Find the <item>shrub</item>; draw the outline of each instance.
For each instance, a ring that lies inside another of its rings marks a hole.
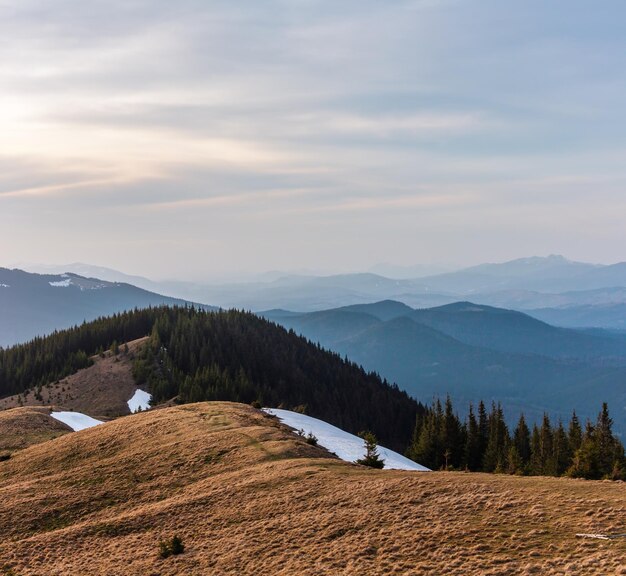
[[[311,432],[310,431],[306,437],[306,441],[308,445],[309,444],[315,446],[318,444],[318,440],[316,436]]]
[[[168,544],[164,541],[160,541],[159,544],[159,556],[162,558],[166,558],[170,556],[171,554],[170,548]]]
[[[175,555],[182,554],[180,553],[184,552],[185,547],[183,543],[181,538],[176,535],[172,538],[170,545],[170,549],[172,554]]]
[[[184,552],[185,546],[181,538],[177,534],[170,539],[165,541],[159,541],[159,556],[162,558],[168,558],[169,556],[176,555],[180,554]]]

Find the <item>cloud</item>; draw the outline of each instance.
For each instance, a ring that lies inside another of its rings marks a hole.
[[[574,223],[592,213],[594,228],[611,229],[610,246],[606,235],[588,251],[614,251],[626,238],[612,223],[623,202],[626,97],[622,3],[612,0],[595,9],[582,0],[520,3],[414,0],[372,1],[280,0],[221,3],[203,0],[96,0],[86,3],[75,0],[0,2],[0,244],[15,246],[14,260],[27,259],[27,252],[48,251],[48,257],[75,261],[99,253],[129,270],[142,265],[150,239],[167,237],[171,246],[184,246],[197,262],[203,246],[219,243],[223,256],[213,267],[226,266],[228,258],[240,259],[242,266],[262,265],[262,257],[248,258],[245,246],[262,243],[273,256],[266,268],[297,259],[302,251],[314,267],[353,258],[412,262],[419,257],[409,246],[433,239],[428,261],[473,259],[480,247],[486,260],[496,258],[490,250],[522,255],[545,242],[546,252],[561,251],[545,228],[545,209],[569,214],[560,244],[579,233]],[[83,256],[50,222],[76,226],[78,218],[86,218]],[[110,257],[104,247],[111,234],[128,246],[141,246]],[[509,243],[505,231],[517,226],[516,208],[529,230]],[[364,237],[362,250],[345,236]],[[345,252],[332,251],[333,242],[347,247]],[[318,256],[312,247],[320,243],[326,247]],[[385,228],[380,239],[368,231]],[[602,200],[588,210],[591,196]],[[462,239],[471,233],[473,246]]]

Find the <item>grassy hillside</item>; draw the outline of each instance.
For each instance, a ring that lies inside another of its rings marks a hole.
[[[198,574],[229,575],[333,575],[443,574],[458,575],[509,574],[566,574],[590,575],[625,574],[626,542],[576,539],[578,532],[624,532],[624,489],[622,484],[545,478],[524,478],[478,474],[389,472],[366,469],[338,461],[322,449],[310,446],[277,422],[248,406],[223,403],[202,403],[151,411],[123,418],[26,449],[0,465],[0,533],[0,573],[30,576],[45,574],[60,576],[125,574],[129,576]],[[158,556],[158,542],[179,534],[186,548],[183,554],[164,559]]]
[[[53,407],[57,410],[66,410],[86,413],[97,419],[105,420],[130,413],[127,402],[137,389],[132,372],[134,356],[146,342],[147,337],[127,343],[119,354],[115,355],[108,351],[90,358],[92,365],[64,378],[49,383],[39,389],[31,389],[20,394],[10,396],[0,399],[0,411],[21,406],[42,406]]]
[[[14,396],[30,389],[27,398],[45,398],[85,412],[90,415],[108,417],[124,412],[123,404],[130,396],[134,383],[149,390],[157,403],[176,398],[179,403],[205,400],[258,401],[268,406],[304,409],[310,414],[353,433],[368,429],[374,432],[383,444],[401,452],[408,446],[416,416],[425,409],[405,393],[356,365],[252,314],[240,312],[207,312],[195,309],[163,307],[134,311],[99,320],[0,352],[0,396]],[[61,383],[56,382],[94,363],[92,356],[97,350],[145,336],[149,336],[134,366],[135,382],[130,382],[126,376],[116,384],[115,377],[121,366],[108,364],[91,366],[94,373],[85,406],[83,395],[74,397],[71,377]],[[111,386],[106,381],[107,372],[112,373]],[[116,389],[109,394],[104,392],[112,386]],[[16,405],[13,397],[6,406]]]
[[[39,407],[21,407],[0,411],[0,457],[9,455],[15,451],[56,438],[72,431],[69,427],[49,416],[49,408]]]

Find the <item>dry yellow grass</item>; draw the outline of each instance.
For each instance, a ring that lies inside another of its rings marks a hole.
[[[128,343],[130,355],[121,354],[115,357],[108,351],[104,357],[93,356],[94,365],[65,378],[42,387],[41,399],[37,399],[33,390],[25,395],[16,395],[0,399],[0,411],[21,406],[46,406],[61,410],[69,410],[85,413],[97,419],[105,420],[130,413],[127,402],[135,392],[136,386],[132,374],[132,355],[148,338],[143,338]]]
[[[22,408],[16,408],[0,412],[0,454],[19,450],[38,443],[47,441],[72,431],[71,428],[49,416],[50,409],[42,407],[26,407]]]
[[[247,406],[226,403],[202,403],[141,413],[31,447],[0,464],[0,564],[7,574],[92,576],[243,575],[383,575],[626,574],[626,541],[577,540],[576,532],[625,531],[626,489],[623,483],[451,473],[415,473],[396,471],[376,471],[340,462],[321,449],[308,445],[276,421]],[[179,533],[188,549],[178,557],[158,558],[157,541]]]

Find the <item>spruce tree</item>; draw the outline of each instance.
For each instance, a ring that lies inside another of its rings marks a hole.
[[[481,467],[482,457],[480,450],[480,442],[478,422],[475,417],[472,404],[470,404],[466,428],[466,437],[464,455],[464,464],[467,470],[472,471],[479,471]]]
[[[411,451],[415,460],[420,463],[430,468],[435,470],[440,468],[442,460],[442,454],[440,437],[441,419],[442,419],[440,403],[436,402],[428,411],[421,426],[419,436],[417,442],[413,447]]]
[[[562,421],[559,420],[558,426],[553,433],[552,458],[551,470],[554,475],[560,476],[564,474],[570,464],[571,458],[571,452],[569,447],[567,434],[563,426]]]
[[[483,464],[489,438],[489,426],[487,412],[483,401],[481,400],[478,407],[478,444],[481,462],[481,469],[485,470]]]
[[[445,468],[458,468],[461,462],[463,445],[462,440],[462,433],[460,421],[454,412],[451,399],[447,395],[441,427],[442,446]]]
[[[602,404],[602,409],[598,416],[597,423],[595,429],[595,441],[598,458],[599,473],[600,477],[609,477],[611,473],[616,456],[615,445],[615,440],[612,433],[612,426],[613,422],[609,415],[607,403]]]
[[[556,473],[552,457],[553,453],[553,436],[552,429],[549,417],[547,413],[544,413],[541,427],[539,431],[539,473],[541,475],[553,475]]]
[[[531,453],[529,471],[530,475],[540,475],[542,472],[541,449],[540,444],[540,434],[539,429],[535,423],[532,428],[531,439]]]
[[[567,472],[568,476],[592,479],[597,479],[601,478],[597,445],[595,438],[595,431],[593,426],[588,420],[585,429],[580,446],[573,456],[572,463]]]
[[[380,469],[384,468],[384,460],[381,459],[378,452],[376,436],[370,432],[362,432],[359,436],[364,439],[366,452],[364,458],[355,461],[359,464],[370,467]]]
[[[531,448],[530,443],[530,432],[525,420],[524,414],[521,413],[513,436],[512,445],[515,449],[513,453],[518,459],[518,464],[515,468],[514,473],[527,474],[530,463]]]
[[[575,411],[573,411],[572,417],[569,424],[568,431],[568,444],[571,451],[572,455],[580,448],[582,441],[583,432],[579,420]]]
[[[493,403],[491,412],[488,421],[488,429],[489,429],[487,445],[483,459],[483,470],[489,472],[504,472],[506,469],[506,465],[509,443],[509,436],[508,429],[504,420],[504,416],[500,404]]]

